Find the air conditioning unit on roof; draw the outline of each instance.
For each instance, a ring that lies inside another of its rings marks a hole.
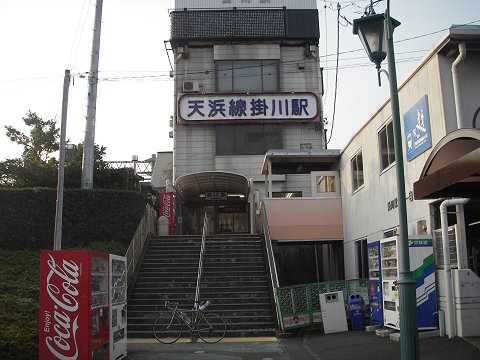
[[[198,82],[190,81],[185,81],[183,84],[183,92],[187,93],[188,92],[199,92],[199,86]]]

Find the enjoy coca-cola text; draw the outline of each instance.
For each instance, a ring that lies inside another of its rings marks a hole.
[[[162,205],[163,203],[162,211],[162,215],[168,217],[166,218],[170,218],[171,214],[171,195],[169,194],[164,194],[166,193],[162,194]]]
[[[79,305],[77,299],[79,292],[78,288],[80,273],[80,268],[74,261],[70,261],[63,259],[61,267],[58,265],[52,255],[48,254],[50,258],[47,262],[50,269],[46,279],[46,290],[53,304],[53,319],[48,319],[52,322],[48,329],[53,328],[54,336],[46,336],[45,341],[46,345],[50,351],[57,359],[66,360],[75,360],[78,356],[77,334],[79,313]]]

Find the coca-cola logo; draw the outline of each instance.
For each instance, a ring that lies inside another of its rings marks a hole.
[[[48,332],[53,331],[53,336],[46,336],[45,343],[50,352],[58,359],[65,360],[74,360],[78,358],[77,332],[78,328],[79,306],[77,299],[79,292],[78,288],[80,272],[80,268],[74,261],[70,261],[63,259],[61,266],[58,265],[52,255],[48,254],[50,258],[47,262],[50,269],[46,279],[46,291],[53,304],[53,318],[48,311],[44,312],[46,317],[44,331]],[[48,326],[47,323],[47,315],[48,317]]]
[[[162,194],[162,203],[163,205],[162,210],[163,208],[162,215],[163,215],[169,218],[170,218],[171,214],[171,198],[170,194]]]

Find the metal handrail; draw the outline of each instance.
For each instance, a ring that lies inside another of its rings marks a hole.
[[[262,203],[261,207],[262,225],[264,236],[267,254],[268,261],[273,289],[275,289],[279,287],[277,271],[275,261],[270,234],[267,216],[266,215],[266,211],[264,203]]]
[[[155,234],[155,228],[156,210],[148,204],[145,209],[144,214],[136,230],[125,255],[127,262],[127,281],[128,291],[132,288],[136,270],[141,261],[141,257],[149,234]]]
[[[273,250],[270,234],[267,216],[266,213],[266,208],[264,202],[261,205],[261,211],[262,227],[263,231],[269,269],[271,282],[272,286],[273,294],[275,308],[278,310],[279,304],[276,290],[279,286],[278,277]],[[277,310],[277,316],[280,324],[280,314]]]
[[[203,261],[205,250],[205,242],[206,236],[208,233],[208,218],[207,213],[205,213],[203,225],[202,237],[200,253],[199,259],[199,263],[197,279],[195,298],[193,310],[198,310],[200,295],[200,285],[203,272]]]

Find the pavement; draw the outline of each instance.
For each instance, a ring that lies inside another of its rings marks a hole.
[[[128,360],[187,360],[191,359],[222,360],[341,360],[393,360],[400,359],[400,343],[387,337],[381,337],[372,332],[359,330],[345,332],[324,335],[322,331],[315,331],[286,338],[227,338],[216,344],[206,344],[200,341],[192,343],[187,340],[168,345],[161,344],[154,339],[130,339],[128,345]],[[430,336],[421,336],[419,342],[420,360],[480,360],[480,338],[455,338],[441,337],[435,332]]]

